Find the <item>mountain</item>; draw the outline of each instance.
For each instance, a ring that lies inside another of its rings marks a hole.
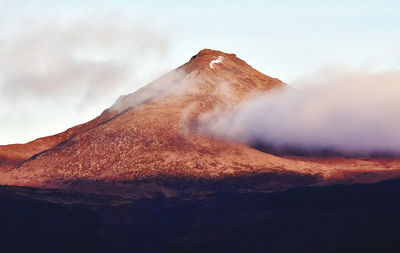
[[[91,121],[74,127],[60,134],[42,138],[26,144],[0,146],[0,184],[9,185],[48,187],[62,187],[91,182],[141,182],[178,185],[186,184],[219,185],[226,187],[246,186],[263,190],[281,189],[300,185],[325,184],[340,182],[373,182],[400,176],[400,159],[363,159],[335,157],[331,158],[278,156],[264,152],[245,144],[213,138],[198,131],[198,120],[205,113],[215,111],[226,111],[250,97],[276,89],[287,87],[283,82],[260,73],[235,55],[206,49],[194,56],[185,64],[170,72],[136,92],[119,98],[113,106]]]

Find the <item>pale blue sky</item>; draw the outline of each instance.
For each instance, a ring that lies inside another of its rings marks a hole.
[[[191,55],[203,48],[211,48],[234,53],[262,71],[278,77],[288,82],[299,75],[327,64],[341,63],[359,65],[366,65],[373,68],[393,68],[400,65],[400,1],[383,0],[379,1],[317,1],[313,0],[303,1],[194,1],[163,1],[85,0],[56,1],[46,0],[27,0],[19,1],[25,8],[33,10],[46,18],[56,17],[60,19],[71,20],[89,13],[102,11],[107,12],[115,11],[116,15],[125,16],[146,22],[150,22],[154,30],[170,34],[171,45],[168,64],[173,67],[182,63]]]
[[[143,61],[128,62],[136,66],[135,79],[130,79],[131,85],[123,87],[123,92],[131,92],[144,85],[166,71],[185,63],[194,54],[204,48],[209,48],[237,54],[241,58],[260,71],[289,83],[303,75],[323,67],[337,64],[366,67],[375,70],[398,69],[400,65],[400,1],[383,0],[379,1],[267,1],[187,1],[170,1],[150,0],[144,1],[68,0],[14,0],[10,1],[0,0],[0,47],[9,39],[18,38],[19,43],[23,44],[24,34],[35,30],[37,26],[58,23],[67,25],[92,16],[113,18],[122,25],[138,24],[151,31],[152,36],[160,37],[160,43],[166,47],[163,57],[131,53],[130,57],[138,58],[143,57]],[[10,118],[9,123],[0,129],[0,144],[15,142],[24,142],[41,136],[59,132],[75,124],[90,120],[115,101],[116,93],[102,99],[100,93],[94,105],[85,104],[86,110],[75,109],[83,104],[73,97],[62,100],[74,102],[48,107],[54,104],[50,97],[43,99],[27,95],[24,103],[4,92],[0,79],[0,116]],[[130,52],[129,44],[124,43],[120,50]],[[33,108],[26,116],[26,107]],[[1,68],[0,78],[6,75]],[[61,111],[65,117],[57,118]],[[63,60],[62,55],[55,60]],[[53,99],[58,100],[57,95],[53,95]],[[16,100],[15,105],[8,102]],[[41,57],[47,53],[43,50]]]

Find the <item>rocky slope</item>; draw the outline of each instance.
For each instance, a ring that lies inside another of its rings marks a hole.
[[[396,159],[366,159],[287,157],[281,157],[262,152],[244,144],[214,139],[197,131],[198,118],[204,113],[217,110],[225,111],[249,97],[273,89],[287,86],[278,79],[269,77],[257,71],[234,55],[205,49],[193,56],[190,61],[136,92],[119,98],[116,103],[97,118],[85,124],[77,126],[57,135],[43,138],[27,144],[0,146],[0,184],[56,187],[72,184],[77,181],[96,182],[100,181],[137,182],[158,182],[180,180],[194,182],[206,182],[230,179],[247,178],[263,174],[267,187],[284,188],[299,185],[336,182],[371,182],[400,176],[400,162]]]

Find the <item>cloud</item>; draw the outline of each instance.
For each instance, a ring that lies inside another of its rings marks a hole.
[[[248,143],[270,152],[304,154],[325,154],[326,152],[344,155],[358,155],[367,156],[381,154],[400,155],[400,71],[396,70],[376,72],[360,69],[351,69],[343,67],[323,69],[313,74],[302,77],[293,83],[297,89],[291,88],[276,90],[239,104],[233,111],[221,113],[213,112],[201,116],[199,130],[217,137],[232,140]]]
[[[83,94],[83,98],[93,98],[114,91],[120,91],[124,85],[128,85],[130,81],[135,80],[135,74],[141,62],[145,62],[146,53],[157,52],[161,57],[165,55],[168,48],[168,38],[152,34],[150,29],[138,26],[128,27],[121,25],[115,20],[107,16],[102,19],[98,17],[93,20],[89,18],[74,21],[66,25],[54,23],[43,24],[25,31],[17,33],[12,37],[7,36],[0,41],[0,52],[2,56],[0,60],[0,68],[1,74],[0,85],[2,93],[14,99],[18,99],[27,96],[38,96],[47,98],[63,96],[71,96]]]
[[[175,69],[162,76],[144,87],[140,89],[135,92],[128,95],[121,96],[111,108],[113,110],[121,112],[129,108],[133,108],[141,105],[147,102],[158,99],[162,97],[168,96],[172,96],[179,97],[191,93],[196,92],[196,84],[199,80],[195,77],[189,77],[184,70],[180,69]]]
[[[15,5],[9,2],[3,5],[1,12],[6,14],[0,20],[0,102],[2,123],[0,137],[0,144],[25,141],[62,131],[78,123],[89,120],[111,105],[122,94],[133,92],[165,70],[163,62],[167,58],[170,46],[170,34],[158,32],[149,20],[139,21],[139,17],[127,18],[122,11],[99,12],[95,11],[84,15],[58,18],[57,13],[51,14],[32,11],[21,3]],[[27,118],[31,119],[27,125]]]

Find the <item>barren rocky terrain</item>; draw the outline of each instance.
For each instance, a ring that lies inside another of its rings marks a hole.
[[[206,112],[229,111],[232,107],[248,98],[276,89],[281,89],[288,86],[279,80],[262,74],[234,55],[206,49],[191,58],[189,62],[170,72],[136,92],[119,98],[115,104],[93,120],[77,126],[57,135],[42,138],[29,143],[4,146],[0,146],[0,183],[6,185],[17,185],[47,187],[66,187],[78,182],[120,181],[143,182],[170,182],[174,180],[192,182],[238,180],[259,175],[263,178],[281,178],[277,180],[267,180],[261,185],[264,190],[288,188],[294,186],[316,184],[320,185],[341,182],[353,183],[358,182],[374,182],[400,176],[400,160],[393,158],[368,158],[310,157],[279,156],[267,153],[245,144],[214,138],[198,131],[199,118]]]

